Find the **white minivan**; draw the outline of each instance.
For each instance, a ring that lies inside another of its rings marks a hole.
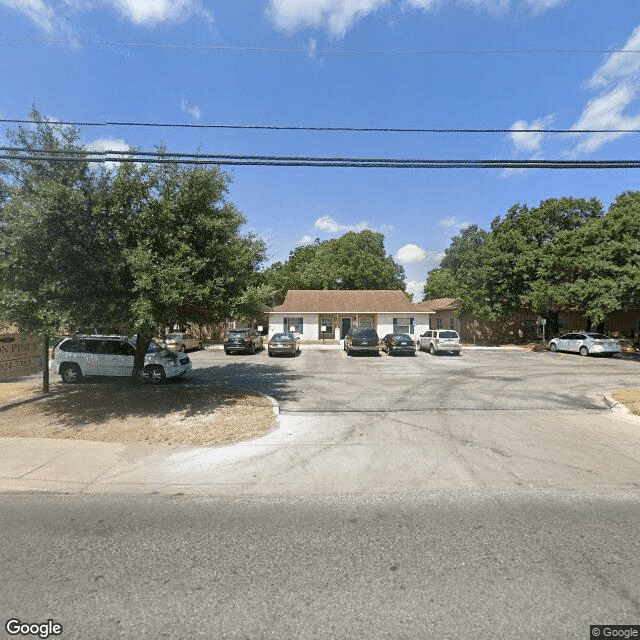
[[[129,376],[133,374],[135,347],[135,341],[123,336],[85,335],[76,335],[63,340],[54,348],[49,369],[62,377],[63,382],[74,383],[87,376]],[[143,375],[145,379],[157,384],[168,378],[180,376],[191,370],[192,366],[190,359],[187,355],[166,349],[152,342],[145,357]]]

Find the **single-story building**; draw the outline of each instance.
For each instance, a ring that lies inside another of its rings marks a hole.
[[[438,298],[415,303],[416,310],[430,310],[434,312],[433,316],[430,318],[431,322],[430,329],[447,329],[454,330],[461,334],[461,330],[460,319],[458,315],[458,310],[462,304],[458,298]]]
[[[435,311],[418,309],[407,297],[403,291],[397,290],[288,290],[283,304],[273,308],[269,315],[269,336],[279,332],[293,332],[305,340],[334,339],[342,339],[352,327],[372,327],[381,338],[388,333],[399,332],[416,336],[429,329],[429,318]]]

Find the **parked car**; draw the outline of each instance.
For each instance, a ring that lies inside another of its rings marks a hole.
[[[135,341],[124,336],[86,335],[76,335],[62,340],[54,349],[49,367],[52,372],[61,376],[64,383],[72,383],[80,381],[85,376],[129,376],[133,375],[135,348]],[[145,357],[142,375],[145,379],[157,384],[166,379],[183,375],[192,369],[192,365],[188,356],[165,348],[152,342]]]
[[[418,346],[419,350],[427,350],[433,355],[442,352],[452,353],[459,356],[461,352],[460,339],[458,333],[454,330],[435,329],[424,332],[418,339]]]
[[[381,348],[390,355],[401,353],[416,356],[416,346],[410,335],[397,333],[395,334],[388,334],[383,337],[381,341]]]
[[[343,348],[349,356],[355,351],[374,352],[377,354],[379,353],[379,339],[375,330],[371,328],[360,328],[356,327],[349,330],[344,339]]]
[[[557,338],[553,338],[549,344],[550,351],[561,351],[576,352],[583,356],[587,356],[591,354],[602,354],[610,356],[621,352],[621,346],[620,342],[604,334],[585,332],[569,333]]]
[[[163,340],[163,345],[168,348],[174,350],[184,352],[191,349],[197,349],[202,350],[203,346],[202,341],[196,338],[192,335],[188,333],[168,333]]]
[[[278,354],[288,353],[293,356],[296,356],[300,351],[300,338],[290,333],[275,333],[270,339],[268,343],[268,355],[271,356]]]
[[[224,351],[227,355],[233,352],[242,351],[247,351],[254,354],[257,350],[263,349],[263,337],[254,329],[243,328],[229,331],[223,338]]]

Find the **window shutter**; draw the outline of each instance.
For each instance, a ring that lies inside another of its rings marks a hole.
[[[413,334],[414,332],[414,318],[410,318],[410,334]]]
[[[393,318],[393,333],[397,333],[397,318]]]

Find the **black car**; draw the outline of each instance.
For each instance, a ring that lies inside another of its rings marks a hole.
[[[406,334],[394,333],[396,334],[388,334],[383,337],[381,341],[381,348],[390,355],[393,355],[402,353],[415,356],[416,352],[416,346],[410,335]]]
[[[371,328],[352,328],[347,334],[344,339],[344,349],[349,356],[356,351],[372,352],[379,353],[379,339],[375,330]]]
[[[246,351],[253,353],[259,350],[263,349],[263,338],[255,329],[238,329],[234,330],[230,330],[224,337],[223,341],[225,354],[240,351]]]

